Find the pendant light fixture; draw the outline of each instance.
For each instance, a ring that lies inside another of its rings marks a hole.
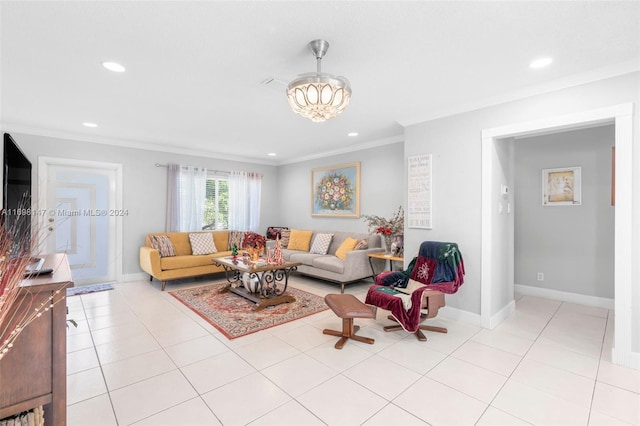
[[[322,122],[335,117],[346,109],[351,97],[351,90],[350,83],[346,78],[321,72],[321,61],[330,46],[326,40],[312,40],[308,45],[317,60],[317,71],[302,74],[288,84],[287,95],[289,103],[294,112],[315,122]]]

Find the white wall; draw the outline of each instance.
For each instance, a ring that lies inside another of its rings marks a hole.
[[[551,92],[409,126],[405,130],[405,156],[429,153],[434,154],[433,208],[434,212],[434,228],[430,230],[409,230],[404,234],[407,250],[415,249],[422,240],[448,240],[457,241],[464,256],[466,269],[465,283],[456,294],[447,298],[447,305],[479,315],[481,302],[480,283],[482,249],[481,229],[481,178],[481,134],[483,130],[628,103],[634,103],[633,122],[638,123],[638,104],[640,100],[640,73],[635,72],[620,76]],[[635,285],[632,291],[631,314],[633,318],[633,352],[640,353],[640,286]],[[635,196],[632,208],[633,224],[630,230],[633,242],[632,259],[640,259],[640,197]],[[633,136],[632,170],[640,170],[640,154],[637,131]],[[640,173],[634,173],[632,185],[634,195],[640,193]],[[633,265],[632,282],[638,283],[640,279],[640,267],[638,262]]]
[[[174,163],[227,171],[234,170],[256,171],[263,174],[261,217],[260,228],[264,228],[279,221],[279,212],[273,206],[278,194],[276,167],[263,165],[153,151],[144,150],[24,134],[12,133],[12,136],[33,164],[33,193],[38,194],[37,158],[41,156],[119,163],[123,165],[123,208],[128,210],[128,216],[123,218],[123,253],[119,253],[123,260],[123,272],[125,276],[142,272],[139,266],[138,253],[139,247],[144,245],[144,238],[147,233],[165,231],[167,167],[155,167],[156,163],[163,164]]]
[[[394,143],[387,145],[340,155],[280,166],[278,170],[279,178],[279,204],[281,211],[279,225],[302,229],[367,232],[367,224],[360,218],[331,218],[311,216],[311,170],[315,168],[360,162],[361,176],[360,204],[361,208],[361,215],[374,215],[392,217],[400,205],[404,205],[404,184],[406,177],[404,166],[404,143]]]
[[[512,137],[496,140],[494,146],[492,177],[493,186],[500,189],[504,187],[508,188],[505,194],[498,190],[494,191],[492,203],[493,208],[492,217],[494,235],[492,235],[492,251],[494,255],[492,259],[495,283],[494,290],[491,294],[491,307],[496,310],[509,305],[514,299],[514,211],[514,172],[515,166],[514,154],[515,150]]]
[[[614,299],[614,208],[611,204],[611,149],[615,142],[613,125],[609,125],[540,136],[518,139],[515,145],[516,154],[515,219],[515,280],[516,284],[603,298]],[[581,165],[582,171],[582,204],[577,206],[544,207],[541,202],[541,169]],[[537,281],[537,272],[544,272],[544,281]]]

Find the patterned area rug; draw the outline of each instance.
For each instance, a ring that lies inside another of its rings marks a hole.
[[[271,306],[257,312],[252,311],[256,305],[244,298],[230,292],[219,293],[228,284],[224,281],[193,288],[168,292],[174,297],[210,323],[228,338],[233,339],[317,313],[329,309],[322,297],[288,286],[286,294],[295,297],[295,302],[285,303],[275,306]]]
[[[114,288],[112,283],[100,283],[96,284],[67,288],[67,297],[72,296],[85,294],[103,291],[113,290]]]

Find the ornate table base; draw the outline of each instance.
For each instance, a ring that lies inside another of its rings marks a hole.
[[[256,266],[256,263],[247,263],[229,258],[218,258],[213,261],[222,266],[225,271],[226,279],[230,284],[220,291],[225,292],[229,291],[235,294],[245,298],[256,304],[255,312],[261,310],[269,306],[273,306],[283,303],[290,303],[295,301],[294,297],[285,294],[288,283],[290,272],[295,270],[300,263],[287,263],[280,265],[272,265]],[[243,274],[247,274],[250,281],[256,280],[254,293],[243,285]]]

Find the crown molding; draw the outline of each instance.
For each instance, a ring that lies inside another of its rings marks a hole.
[[[136,141],[92,136],[79,133],[73,133],[28,126],[23,126],[10,123],[0,123],[0,127],[3,131],[27,134],[31,135],[113,146],[152,151],[195,156],[241,162],[274,166],[297,163],[376,147],[403,141],[403,135],[374,140],[340,149],[281,161],[231,155],[217,152],[164,145],[151,142]]]
[[[34,127],[17,125],[10,123],[0,123],[3,131],[20,133],[46,137],[114,146],[144,150],[202,157],[218,159],[241,162],[277,166],[276,161],[236,156],[211,151],[191,149],[180,147],[164,145],[150,142],[126,140],[115,138],[96,137],[84,134],[65,132]]]
[[[404,141],[404,134],[365,142],[355,145],[351,145],[342,149],[327,151],[320,153],[307,156],[299,157],[290,160],[286,160],[278,163],[278,165],[282,165],[291,164],[322,158],[349,153],[391,144],[402,142]]]

